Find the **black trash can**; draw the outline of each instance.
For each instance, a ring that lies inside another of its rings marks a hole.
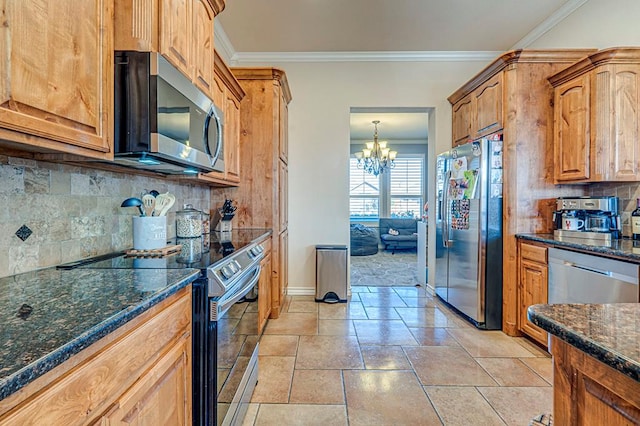
[[[338,303],[347,303],[347,245],[316,245],[316,291],[315,302]]]

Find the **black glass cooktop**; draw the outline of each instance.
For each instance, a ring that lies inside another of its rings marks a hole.
[[[94,269],[170,269],[193,268],[204,270],[208,267],[218,262],[227,256],[244,248],[259,239],[263,238],[270,231],[263,229],[240,229],[225,233],[214,231],[210,234],[195,238],[178,238],[168,241],[168,245],[181,244],[183,249],[175,253],[161,258],[143,257],[127,257],[124,252],[114,253],[60,265],[57,269],[73,269],[77,268]]]

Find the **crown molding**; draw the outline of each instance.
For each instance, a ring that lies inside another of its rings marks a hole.
[[[401,51],[395,52],[375,51],[370,52],[236,52],[232,57],[233,63],[268,62],[440,62],[463,61],[474,61],[485,62],[494,58],[503,52],[485,51]]]
[[[228,63],[232,63],[232,58],[236,53],[234,48],[231,42],[219,21],[216,19],[214,23],[214,41],[215,48]]]
[[[590,0],[569,0],[530,32],[526,35],[513,46],[511,48],[512,50],[519,49],[523,49],[529,46],[547,32],[553,28],[576,10],[589,1]]]

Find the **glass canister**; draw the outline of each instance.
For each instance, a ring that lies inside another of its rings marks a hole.
[[[176,236],[179,238],[191,238],[200,237],[202,234],[202,212],[193,208],[192,204],[185,204],[182,210],[176,212]]]
[[[202,211],[202,231],[203,235],[208,234],[210,234],[210,214],[206,211]]]

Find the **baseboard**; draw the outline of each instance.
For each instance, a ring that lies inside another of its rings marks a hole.
[[[288,286],[287,291],[287,295],[296,296],[302,296],[311,295],[315,296],[315,288],[305,287],[296,287]]]

